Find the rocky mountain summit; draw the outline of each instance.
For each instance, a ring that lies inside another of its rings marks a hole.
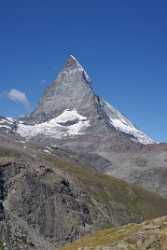
[[[44,135],[48,136],[47,130],[45,129],[48,125],[50,132],[49,136],[55,139],[59,139],[66,138],[76,135],[84,135],[86,134],[92,136],[107,136],[110,134],[113,136],[119,134],[117,131],[121,131],[123,137],[123,134],[129,135],[132,140],[146,144],[153,143],[154,141],[143,133],[135,128],[131,122],[119,112],[101,98],[97,96],[93,91],[90,78],[85,70],[74,56],[70,56],[65,64],[64,68],[59,74],[57,78],[45,92],[38,105],[35,111],[28,116],[25,122],[25,126],[19,125],[18,131],[23,137],[27,137],[26,131],[30,130],[30,128],[35,132],[28,136],[32,138],[36,136],[40,133]],[[27,127],[27,121],[32,127]],[[50,134],[52,129],[53,134]]]
[[[74,56],[70,56],[65,64],[63,69],[59,74],[57,78],[47,89],[41,99],[35,111],[23,119],[15,121],[10,119],[1,117],[0,120],[0,126],[1,130],[5,128],[13,130],[18,134],[25,138],[32,139],[36,137],[44,136],[46,141],[48,137],[54,140],[63,139],[67,140],[78,135],[85,135],[97,137],[106,137],[110,136],[112,137],[119,136],[118,140],[124,139],[145,144],[151,144],[156,142],[139,130],[125,117],[121,113],[100,97],[95,94],[92,87],[90,78],[85,70]],[[13,127],[7,127],[6,122],[7,123],[11,122],[18,125]],[[5,119],[6,123],[3,123]]]

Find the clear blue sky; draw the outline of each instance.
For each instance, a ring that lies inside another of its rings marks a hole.
[[[16,116],[24,114],[25,110],[21,104],[10,101],[5,98],[6,93],[12,89],[16,89],[25,93],[30,101],[32,110],[37,103],[39,98],[46,87],[56,76],[58,72],[62,67],[67,56],[71,54],[77,57],[86,68],[93,81],[93,86],[97,93],[105,98],[121,111],[141,129],[154,138],[163,141],[167,141],[167,0],[142,0],[138,1],[130,0],[86,0],[82,1],[78,0],[28,0],[8,0],[1,1],[0,8],[0,115]]]

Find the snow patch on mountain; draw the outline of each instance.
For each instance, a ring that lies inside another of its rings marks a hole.
[[[83,116],[78,113],[77,110],[73,110],[65,109],[64,112],[57,117],[50,120],[49,121],[38,124],[32,125],[28,125],[21,123],[18,124],[18,126],[17,133],[21,135],[23,137],[30,139],[36,136],[41,134],[42,135],[53,137],[59,139],[60,139],[67,136],[72,136],[82,134],[86,128],[90,126],[89,122],[86,117]]]
[[[5,119],[10,123],[14,123],[16,120],[14,118],[10,117],[6,117]]]
[[[6,117],[0,117],[0,129],[4,129],[8,131],[12,131],[14,124],[15,120],[14,119],[9,117],[5,118]]]
[[[5,128],[9,130],[11,130],[11,127],[10,127],[6,125],[0,125],[0,128]]]
[[[115,128],[124,133],[134,136],[134,141],[139,142],[143,144],[152,144],[156,143],[155,141],[141,131],[139,130],[134,126],[132,122],[131,122],[117,110],[113,107],[107,102],[103,100],[104,105],[104,109],[110,121],[110,122]]]
[[[66,109],[63,113],[56,118],[56,122],[59,123],[63,124],[64,123],[70,122],[78,120],[79,121],[86,121],[87,119],[87,118],[81,115],[76,111],[78,110],[74,110]]]
[[[7,117],[6,118],[4,117],[2,118],[0,118],[0,124],[6,123],[13,124],[15,120],[13,118]]]

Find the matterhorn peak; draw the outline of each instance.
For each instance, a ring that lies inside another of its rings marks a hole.
[[[66,135],[70,136],[82,133],[86,130],[85,135],[90,135],[96,136],[100,134],[103,136],[113,134],[129,135],[129,139],[135,141],[145,144],[150,144],[155,142],[139,130],[125,117],[121,113],[95,94],[90,84],[88,75],[83,67],[73,55],[70,55],[67,60],[62,70],[58,75],[57,79],[47,88],[36,109],[28,118],[29,124],[36,127],[24,127],[20,124],[21,130],[20,135],[28,133],[30,137],[30,130],[33,130],[33,135],[43,133],[48,135],[51,131],[55,138],[61,135],[66,136]]]
[[[67,109],[76,109],[80,114],[84,116],[88,113],[90,109],[96,109],[95,105],[96,101],[96,97],[92,88],[90,84],[90,78],[84,68],[74,56],[70,55],[67,60],[63,68],[58,75],[56,79],[49,87],[45,92],[43,96],[40,100],[39,104],[37,108],[29,117],[40,122],[42,122],[55,117],[63,112]]]
[[[65,67],[79,67],[83,69],[83,67],[82,66],[76,58],[75,56],[71,55],[70,55],[67,60],[65,64]]]
[[[71,55],[70,55],[67,60],[64,67],[63,71],[63,75],[66,75],[64,74],[65,72],[68,78],[68,74],[80,74],[81,78],[82,78],[87,82],[85,83],[90,83],[91,81],[91,79],[85,69],[76,58],[75,56]],[[60,75],[61,77],[61,74]]]

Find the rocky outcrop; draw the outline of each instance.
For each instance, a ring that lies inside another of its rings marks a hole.
[[[96,103],[97,102],[96,97],[93,91],[89,82],[89,79],[85,70],[73,56],[70,56],[65,65],[63,69],[59,74],[56,80],[52,84],[45,92],[39,103],[37,109],[30,115],[29,119],[35,122],[40,122],[46,121],[55,117],[63,113],[64,110],[69,109],[71,110],[76,109],[81,115],[85,116],[89,116],[93,114],[97,116]]]
[[[163,218],[158,218],[154,220],[148,221],[141,224],[131,224],[115,229],[110,229],[98,232],[94,235],[89,237],[85,237],[80,240],[79,241],[65,247],[61,250],[68,250],[89,249],[94,250],[98,249],[125,250],[167,250],[167,217],[161,217]]]

